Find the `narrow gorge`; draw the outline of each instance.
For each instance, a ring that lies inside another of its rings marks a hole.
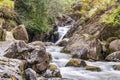
[[[0,0],[0,80],[120,80],[120,23],[120,0],[34,0]]]

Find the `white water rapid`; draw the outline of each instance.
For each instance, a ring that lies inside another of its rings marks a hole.
[[[99,72],[94,71],[94,72],[86,70],[84,69],[86,68],[78,67],[65,67],[66,63],[71,59],[71,55],[59,52],[61,51],[63,47],[55,46],[46,46],[47,53],[48,51],[52,56],[52,63],[56,64],[60,70],[61,73],[63,78],[67,78],[68,80],[72,80],[70,79],[75,80],[120,80],[120,71],[114,70],[112,67],[113,65],[120,64],[120,62],[102,62],[96,61],[98,62],[92,62],[86,61],[87,65],[96,66],[100,67],[103,70]],[[66,34],[70,27],[59,27],[60,38],[57,43],[61,41],[63,38],[65,34]]]
[[[60,42],[61,40],[62,42],[62,40],[65,35],[69,30],[72,26],[73,25],[67,25],[69,26],[58,27],[59,39],[56,43],[56,44]]]

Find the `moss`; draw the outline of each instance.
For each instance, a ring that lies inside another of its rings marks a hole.
[[[11,80],[19,80],[14,76],[13,77],[12,75]]]
[[[9,62],[7,60],[1,59],[0,60],[2,62]]]
[[[56,77],[62,78],[62,76],[60,72],[57,72],[55,76]]]
[[[57,66],[53,64],[50,64],[49,67],[50,70],[53,71],[57,69]]]
[[[61,53],[71,54],[69,53],[72,53],[68,50],[62,50]]]
[[[120,40],[120,30],[119,30],[115,32],[115,34]]]
[[[114,40],[119,39],[118,37],[111,37],[107,39],[107,42],[108,44]]]
[[[10,78],[10,76],[9,75],[5,73],[1,78]]]
[[[9,8],[9,6],[2,6],[0,9],[1,15],[0,13],[0,17],[7,19],[12,19],[15,15],[14,9],[13,8]]]
[[[85,66],[86,70],[95,71],[100,71],[102,70],[98,67],[94,66],[86,66],[86,68]]]
[[[65,65],[67,66],[71,66],[78,67],[82,67],[86,66],[86,63],[83,61],[79,59],[72,59]]]
[[[22,79],[22,80],[26,80],[26,76],[25,78],[26,74],[25,76],[25,71],[21,71]]]
[[[111,13],[113,14],[110,14],[106,22],[106,23],[111,25],[113,27],[120,25],[120,6],[119,6]]]

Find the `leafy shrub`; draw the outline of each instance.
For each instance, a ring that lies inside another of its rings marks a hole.
[[[0,1],[0,17],[7,18],[12,18],[14,15],[15,14],[14,9],[14,2],[10,0],[4,0]]]
[[[120,6],[119,6],[112,12],[114,13],[110,14],[106,22],[106,23],[111,25],[112,26],[116,26],[120,25]]]

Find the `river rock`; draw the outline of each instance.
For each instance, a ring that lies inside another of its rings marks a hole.
[[[113,69],[118,70],[120,70],[120,64],[116,65],[113,65]]]
[[[70,60],[69,61],[66,65],[67,68],[67,66],[80,67],[84,67],[88,64],[84,63],[86,62],[80,59],[72,59]]]
[[[94,66],[86,66],[85,68],[86,70],[95,71],[101,71],[100,67]]]
[[[48,78],[53,77],[57,77],[61,78],[62,76],[59,69],[58,69],[57,65],[53,64],[50,64],[44,75],[44,77]]]
[[[74,21],[70,16],[63,14],[65,15],[58,16],[57,18],[58,22],[57,20],[57,26],[60,26],[71,25],[75,23],[75,19]]]
[[[57,46],[61,46],[62,48],[62,46],[66,46],[69,39],[66,38],[64,39],[57,44]]]
[[[23,64],[21,60],[16,59],[12,59],[1,56],[0,57],[0,80],[22,80],[22,76],[21,73],[23,71],[19,68],[22,67],[23,65],[21,67],[21,64]]]
[[[98,39],[95,38],[95,37],[88,34],[80,34],[82,35],[75,34],[74,36],[69,39],[71,40],[69,40],[67,45],[65,46],[64,50],[70,51],[72,53],[74,54],[72,55],[77,54],[78,56],[78,58],[87,59],[100,60],[102,57],[101,51],[102,49],[101,45]]]
[[[0,29],[0,41],[5,41],[6,33],[6,31],[1,28]]]
[[[28,40],[28,34],[26,29],[24,25],[20,25],[16,27],[12,30],[14,38],[17,40],[25,40],[23,41],[28,42],[29,38]]]
[[[109,45],[109,49],[112,51],[120,51],[120,40],[119,39],[112,41]]]
[[[19,40],[17,41],[11,41],[1,42],[0,45],[1,43],[0,53],[5,56],[11,58],[15,58],[23,60],[26,60],[27,62],[27,67],[31,68],[37,72],[38,73],[44,72],[47,68],[49,63],[49,56],[45,49],[44,44],[41,42],[35,42],[28,44],[27,44],[23,41]]]
[[[117,52],[114,52],[108,55],[106,58],[107,61],[120,61],[120,51],[115,51]]]
[[[37,80],[37,75],[35,71],[30,68],[29,68],[25,70],[26,80]]]
[[[55,44],[51,42],[44,42],[45,46],[55,46]]]

